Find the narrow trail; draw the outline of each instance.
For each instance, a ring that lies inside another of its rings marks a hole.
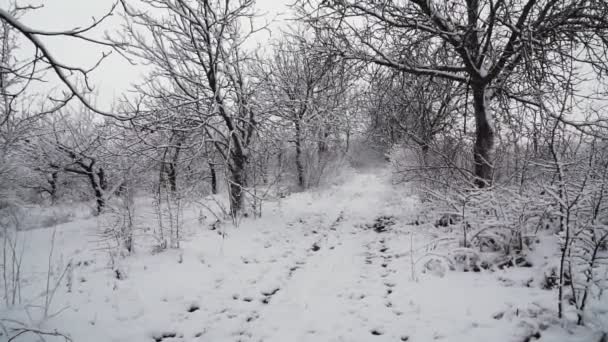
[[[406,335],[386,330],[384,322],[397,319],[387,294],[388,276],[396,271],[388,267],[388,260],[381,255],[388,250],[383,244],[387,234],[375,232],[369,225],[382,213],[382,208],[386,205],[389,186],[376,174],[361,174],[351,181],[353,185],[344,188],[341,198],[349,198],[346,202],[340,204],[344,208],[330,224],[322,228],[320,236],[308,253],[306,261],[293,274],[267,305],[260,310],[257,318],[248,328],[250,341],[351,341],[354,335],[364,339],[397,341]]]
[[[310,256],[305,265],[298,271],[278,294],[273,298],[273,302],[262,310],[260,319],[251,327],[255,341],[261,339],[267,341],[291,340],[306,341],[318,340],[320,335],[327,340],[334,340],[330,336],[339,337],[344,330],[353,330],[352,320],[345,320],[341,323],[333,321],[335,317],[355,316],[365,305],[365,297],[364,292],[358,290],[364,258],[362,247],[357,239],[347,236],[338,241],[337,233],[331,232],[327,237],[326,241],[315,254]]]

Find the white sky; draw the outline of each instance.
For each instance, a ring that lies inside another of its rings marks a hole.
[[[44,8],[30,12],[21,19],[27,25],[36,29],[57,31],[90,25],[93,17],[100,18],[111,8],[114,0],[18,0],[17,3],[22,6],[27,4],[38,5],[43,4]],[[114,51],[90,76],[90,83],[96,88],[98,106],[105,110],[109,109],[114,99],[122,96],[129,88],[130,84],[137,83],[141,76],[141,72],[138,68],[131,65]],[[108,52],[112,49],[98,46],[73,39],[45,37],[43,40],[51,52],[56,58],[64,63],[72,66],[91,67],[101,56],[104,51]],[[269,21],[275,19],[272,26],[275,30],[284,23],[285,13],[289,10],[287,5],[294,2],[291,0],[257,0],[256,5],[257,11],[266,15],[261,20]],[[120,29],[120,19],[117,15],[107,20],[104,26],[95,31],[95,36],[102,37],[105,30],[109,32]],[[32,54],[31,46],[23,39],[21,54]],[[257,43],[263,45],[268,39],[269,35],[259,35],[256,39]],[[44,85],[45,91],[57,86],[58,81],[53,81]],[[0,7],[7,8],[11,0],[0,0]]]

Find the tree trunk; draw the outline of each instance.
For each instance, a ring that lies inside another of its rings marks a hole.
[[[329,150],[327,141],[330,134],[330,130],[329,127],[324,127],[320,132],[319,136],[318,151],[318,155],[319,163],[321,163],[323,157],[328,151]]]
[[[167,165],[166,172],[167,180],[171,192],[176,192],[177,188],[177,182],[176,177],[177,179],[175,166],[173,163],[169,162]]]
[[[101,213],[105,205],[105,198],[104,200],[102,189],[100,185],[95,176],[95,172],[91,168],[87,173],[89,180],[95,196],[96,202],[96,213],[99,214]]]
[[[480,188],[488,187],[492,185],[493,171],[493,157],[495,141],[495,130],[492,115],[488,106],[489,92],[487,85],[472,84],[475,117],[476,123],[476,138],[474,148],[474,166],[475,184]]]
[[[244,155],[240,154],[235,151],[232,156],[232,162],[230,166],[230,181],[229,185],[230,199],[230,207],[232,216],[237,217],[243,209],[244,203],[244,192],[243,190],[246,185],[245,169],[246,163],[246,158]]]
[[[107,182],[103,168],[101,168],[97,171],[97,175],[99,180],[99,185],[102,190],[107,190]]]
[[[208,163],[211,175],[211,190],[212,194],[216,194],[218,193],[217,184],[217,176],[215,168],[215,165],[212,163],[210,162]]]
[[[119,197],[123,196],[126,192],[127,190],[127,186],[126,181],[122,181],[115,192],[114,195]]]
[[[299,120],[294,122],[295,128],[295,136],[296,158],[296,168],[298,181],[298,185],[301,189],[305,189],[305,185],[304,164],[302,158],[302,153],[301,128]]]
[[[177,142],[177,146],[173,155],[171,161],[168,165],[169,166],[167,175],[170,186],[170,188],[172,192],[176,192],[177,190],[177,165],[179,161],[179,156],[181,149],[181,141]]]
[[[171,163],[169,163],[168,171],[168,175],[167,176],[170,187],[170,189],[173,193],[177,191],[177,173],[175,165],[172,161]]]
[[[51,173],[51,178],[49,181],[51,189],[50,190],[51,204],[55,204],[57,197],[57,189],[58,177],[58,173],[59,172],[55,171]]]
[[[346,134],[345,149],[345,153],[348,153],[350,149],[350,145],[351,133],[350,121],[347,122]]]
[[[425,167],[429,166],[428,160],[429,148],[429,143],[423,142],[421,146],[421,158],[422,166]]]

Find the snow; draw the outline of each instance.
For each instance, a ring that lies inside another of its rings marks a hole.
[[[181,249],[152,254],[149,248],[139,245],[134,255],[116,261],[116,268],[109,267],[108,255],[98,239],[99,224],[96,218],[81,218],[52,227],[23,231],[21,238],[25,243],[23,296],[29,302],[14,308],[0,308],[0,316],[68,334],[75,341],[340,341],[523,341],[537,330],[541,333],[540,341],[599,341],[600,336],[591,329],[576,327],[557,321],[555,311],[556,292],[544,290],[537,284],[539,269],[519,268],[474,273],[424,266],[431,255],[446,254],[443,232],[429,224],[415,225],[420,204],[407,185],[393,185],[387,169],[353,173],[348,180],[316,190],[293,194],[277,203],[266,203],[262,219],[244,219],[238,227],[225,226],[225,238],[197,220],[200,208],[189,208],[185,215],[187,235]],[[49,318],[42,321],[40,305],[44,300],[48,261],[53,232],[55,232],[52,279],[56,279],[70,261],[74,268],[58,287],[53,298]],[[539,248],[538,265],[550,250]],[[24,335],[20,341],[34,340],[32,335]],[[383,216],[381,229],[374,225]]]

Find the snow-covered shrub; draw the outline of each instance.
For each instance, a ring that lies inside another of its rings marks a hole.
[[[467,150],[470,146],[463,140],[456,139],[448,136],[437,139],[425,147],[410,141],[392,147],[388,152],[387,156],[393,167],[395,181],[407,181],[418,188],[426,200],[426,187],[430,185],[436,188],[441,187],[449,187],[451,183],[455,182],[459,183],[466,182],[469,175],[468,171],[471,166],[470,156]]]
[[[436,222],[436,227],[444,227],[460,232],[459,245],[465,248],[471,248],[481,252],[497,253],[501,256],[507,256],[516,254],[525,254],[532,246],[536,232],[543,226],[543,222],[556,215],[550,209],[546,198],[534,194],[539,189],[531,189],[522,193],[508,187],[496,187],[492,189],[476,189],[463,186],[459,188],[453,184],[451,188],[427,189],[427,193],[431,196],[432,202],[428,205],[433,207],[433,211],[437,217]]]
[[[403,145],[394,145],[389,151],[386,156],[386,157],[391,164],[398,179],[402,181],[407,181],[415,178],[416,174],[414,171],[419,170],[421,165],[420,163],[420,159],[416,150],[410,147]]]
[[[158,191],[154,193],[154,208],[157,226],[155,227],[154,236],[157,241],[156,251],[161,251],[167,248],[179,248],[182,237],[183,200],[180,193],[173,191],[161,185],[158,187]]]
[[[574,161],[567,164],[557,157],[552,162],[557,181],[546,185],[544,190],[555,200],[554,208],[559,214],[559,218],[556,222],[559,228],[559,236],[561,252],[559,267],[559,296],[558,303],[560,316],[564,315],[569,303],[573,306],[577,314],[578,324],[583,324],[589,314],[587,310],[592,300],[600,301],[603,293],[608,287],[608,253],[605,248],[608,241],[608,165],[605,161],[605,149],[598,149],[591,143],[583,152],[568,156]]]
[[[118,256],[122,257],[133,252],[135,247],[134,236],[139,227],[136,212],[133,194],[133,190],[129,187],[125,186],[121,193],[107,206],[105,215],[99,219],[102,227],[102,236],[108,247],[109,253],[113,254],[111,260]]]
[[[285,149],[278,154],[278,161],[274,168],[282,174],[276,176],[280,182],[286,182],[291,191],[301,191],[305,189],[321,186],[334,182],[341,177],[342,168],[348,168],[349,163],[348,158],[344,151],[338,146],[333,147],[326,146],[321,152],[316,144],[310,143],[302,146],[300,158],[301,169],[304,184],[301,188],[298,183],[299,173],[296,153],[289,149]]]
[[[6,307],[11,307],[21,302],[21,296],[22,276],[21,267],[25,246],[18,233],[21,228],[20,216],[16,206],[8,207],[3,209],[2,217],[0,217],[0,236],[2,245],[1,247],[2,251],[1,255],[2,259],[2,278],[1,276],[3,300]]]
[[[474,186],[467,177],[458,172],[451,174],[427,171],[420,165],[415,174],[422,177],[417,180],[427,199],[427,216],[434,217],[435,227],[458,238],[457,253],[451,252],[451,259],[457,269],[468,270],[511,267],[536,267],[529,256],[541,240],[552,240],[551,235],[558,234],[559,250],[550,255],[551,260],[542,262],[548,267],[537,283],[539,287],[549,290],[557,290],[558,313],[561,318],[568,312],[574,312],[580,325],[594,315],[589,312],[592,303],[598,303],[608,285],[608,247],[608,165],[605,154],[607,150],[598,146],[596,142],[583,142],[577,144],[565,140],[562,147],[557,145],[547,147],[551,153],[544,153],[531,160],[520,161],[517,167],[520,173],[508,179],[496,180],[491,187],[480,189]],[[413,159],[411,151],[401,149],[394,154],[398,160]],[[503,156],[502,163],[510,163],[507,157]]]
[[[459,271],[469,272],[470,271],[478,272],[481,268],[481,259],[479,253],[473,249],[461,247],[462,248],[456,248],[451,250],[449,254],[453,264],[455,269]]]
[[[303,160],[304,158],[304,172],[307,188],[316,187],[330,183],[340,177],[339,176],[343,166],[347,165],[344,154],[340,151],[329,150],[321,153],[315,147],[304,151]]]
[[[447,263],[445,258],[431,257],[424,261],[422,273],[428,273],[440,277],[444,277],[448,270],[452,269],[453,267],[451,263]]]

